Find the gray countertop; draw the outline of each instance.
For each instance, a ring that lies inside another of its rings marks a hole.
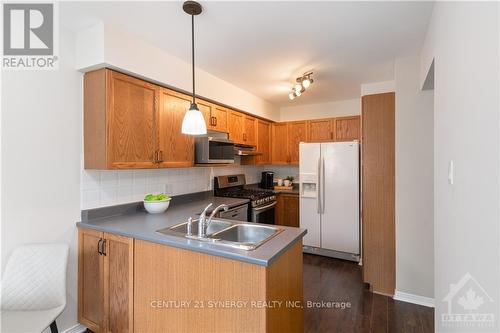
[[[291,190],[279,190],[269,189],[269,191],[271,191],[277,194],[281,193],[288,194],[294,194],[298,195],[299,193],[299,185],[297,184],[293,184],[293,189]],[[258,184],[250,184],[245,186],[248,188],[260,189],[260,185]]]
[[[169,209],[163,214],[149,214],[143,210],[131,209],[130,205],[116,206],[122,209],[107,208],[105,217],[101,212],[104,208],[82,212],[82,221],[77,223],[78,228],[87,228],[132,238],[214,255],[264,266],[268,266],[294,243],[302,238],[306,233],[306,229],[278,226],[285,230],[253,251],[247,251],[186,238],[161,234],[155,231],[186,221],[190,217],[195,218],[208,203],[213,203],[213,207],[224,203],[233,207],[247,203],[249,199],[221,198],[207,194],[202,196],[185,198],[181,200],[172,200]]]

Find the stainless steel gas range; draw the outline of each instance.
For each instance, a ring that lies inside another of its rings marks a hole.
[[[275,224],[275,215],[276,197],[273,191],[262,189],[246,187],[246,180],[244,174],[239,174],[237,175],[228,175],[215,177],[214,182],[214,195],[221,197],[244,198],[250,199],[248,214],[248,221],[269,224]]]

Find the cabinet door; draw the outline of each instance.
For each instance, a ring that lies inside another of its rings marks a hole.
[[[233,111],[230,111],[228,117],[229,134],[229,138],[235,142],[236,143],[243,144],[244,142],[243,138],[244,128],[244,115],[241,113]]]
[[[191,103],[190,97],[186,95],[162,88],[160,96],[160,107],[158,123],[158,140],[159,144],[158,157],[160,167],[191,167],[194,163],[194,137],[189,135],[182,134],[181,130],[183,118]]]
[[[288,146],[289,164],[299,164],[299,142],[307,142],[307,121],[297,121],[295,122],[288,122],[288,140],[289,148]]]
[[[353,116],[351,117],[341,117],[335,118],[335,141],[345,141],[360,140],[360,116]]]
[[[155,115],[157,111],[159,87],[138,79],[112,71],[107,71],[107,89],[108,117],[107,168],[156,168],[154,156],[156,147]]]
[[[274,123],[272,126],[272,143],[271,148],[272,164],[288,164],[289,159],[288,154],[288,136],[287,123]]]
[[[332,119],[321,119],[319,120],[312,120],[308,121],[309,125],[308,124],[309,136],[309,142],[324,142],[333,141],[334,137],[333,128],[333,124]]]
[[[281,193],[277,197],[276,220],[276,224],[281,225],[293,227],[299,227],[299,199],[298,195]]]
[[[256,118],[248,116],[244,116],[244,129],[243,140],[245,144],[252,145],[256,145],[256,138],[257,120]]]
[[[105,320],[104,324],[105,332],[122,333],[129,333],[133,332],[133,284],[134,263],[133,259],[134,255],[134,239],[123,237],[111,234],[104,234],[105,243],[103,247],[104,269],[104,316]]]
[[[104,272],[103,263],[103,258],[99,253],[99,248],[103,240],[103,233],[97,231],[86,229],[79,229],[78,234],[78,321],[86,326],[91,330],[95,332],[101,332],[104,318],[102,301],[103,293],[103,276]]]
[[[206,124],[207,130],[214,130],[215,126],[215,121],[214,121],[212,116],[213,110],[213,104],[206,102],[198,100],[196,102],[200,111],[203,115]]]
[[[228,132],[228,110],[224,108],[216,106],[215,105],[212,109],[212,117],[214,121],[214,125],[213,129],[220,132]]]
[[[262,165],[271,163],[271,124],[268,122],[262,120],[258,120],[257,125],[257,151],[262,154],[255,156],[255,162]]]

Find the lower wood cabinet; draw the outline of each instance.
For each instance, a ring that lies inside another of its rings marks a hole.
[[[303,286],[302,241],[297,241],[268,267],[153,243],[137,239],[135,251],[135,277],[136,285],[134,297],[134,331],[138,333],[173,332],[303,332],[303,309],[292,305],[303,303]],[[282,301],[281,307],[266,307],[263,302]],[[184,301],[183,306],[176,307],[172,304],[180,304]],[[226,302],[239,302],[232,306]]]
[[[96,333],[105,332],[134,332],[133,328],[134,256],[134,239],[87,229],[79,229],[78,262],[78,321]]]
[[[281,193],[277,195],[276,217],[275,215],[276,225],[280,225],[294,227],[299,227],[299,198],[298,194],[293,194]]]
[[[136,333],[188,332],[303,332],[303,280],[302,241],[297,241],[267,267],[225,258],[87,229],[79,228],[78,273],[78,321],[94,332]],[[264,306],[272,301],[282,302],[280,308]],[[226,306],[231,301],[238,302],[238,306]]]

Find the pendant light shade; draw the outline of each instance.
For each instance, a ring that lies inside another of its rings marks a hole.
[[[194,135],[201,135],[207,133],[207,129],[206,125],[205,120],[202,114],[199,110],[196,104],[191,104],[189,109],[184,116],[182,124],[182,128],[181,130],[183,134]]]
[[[191,30],[192,41],[192,85],[193,83],[192,102],[190,107],[185,114],[183,120],[181,130],[182,134],[193,135],[202,135],[207,134],[207,129],[206,125],[205,120],[202,113],[200,112],[196,103],[195,86],[195,68],[194,45],[194,16],[198,15],[202,12],[202,8],[200,4],[194,1],[185,1],[183,5],[183,9],[187,14],[191,15],[191,24],[192,32]]]

